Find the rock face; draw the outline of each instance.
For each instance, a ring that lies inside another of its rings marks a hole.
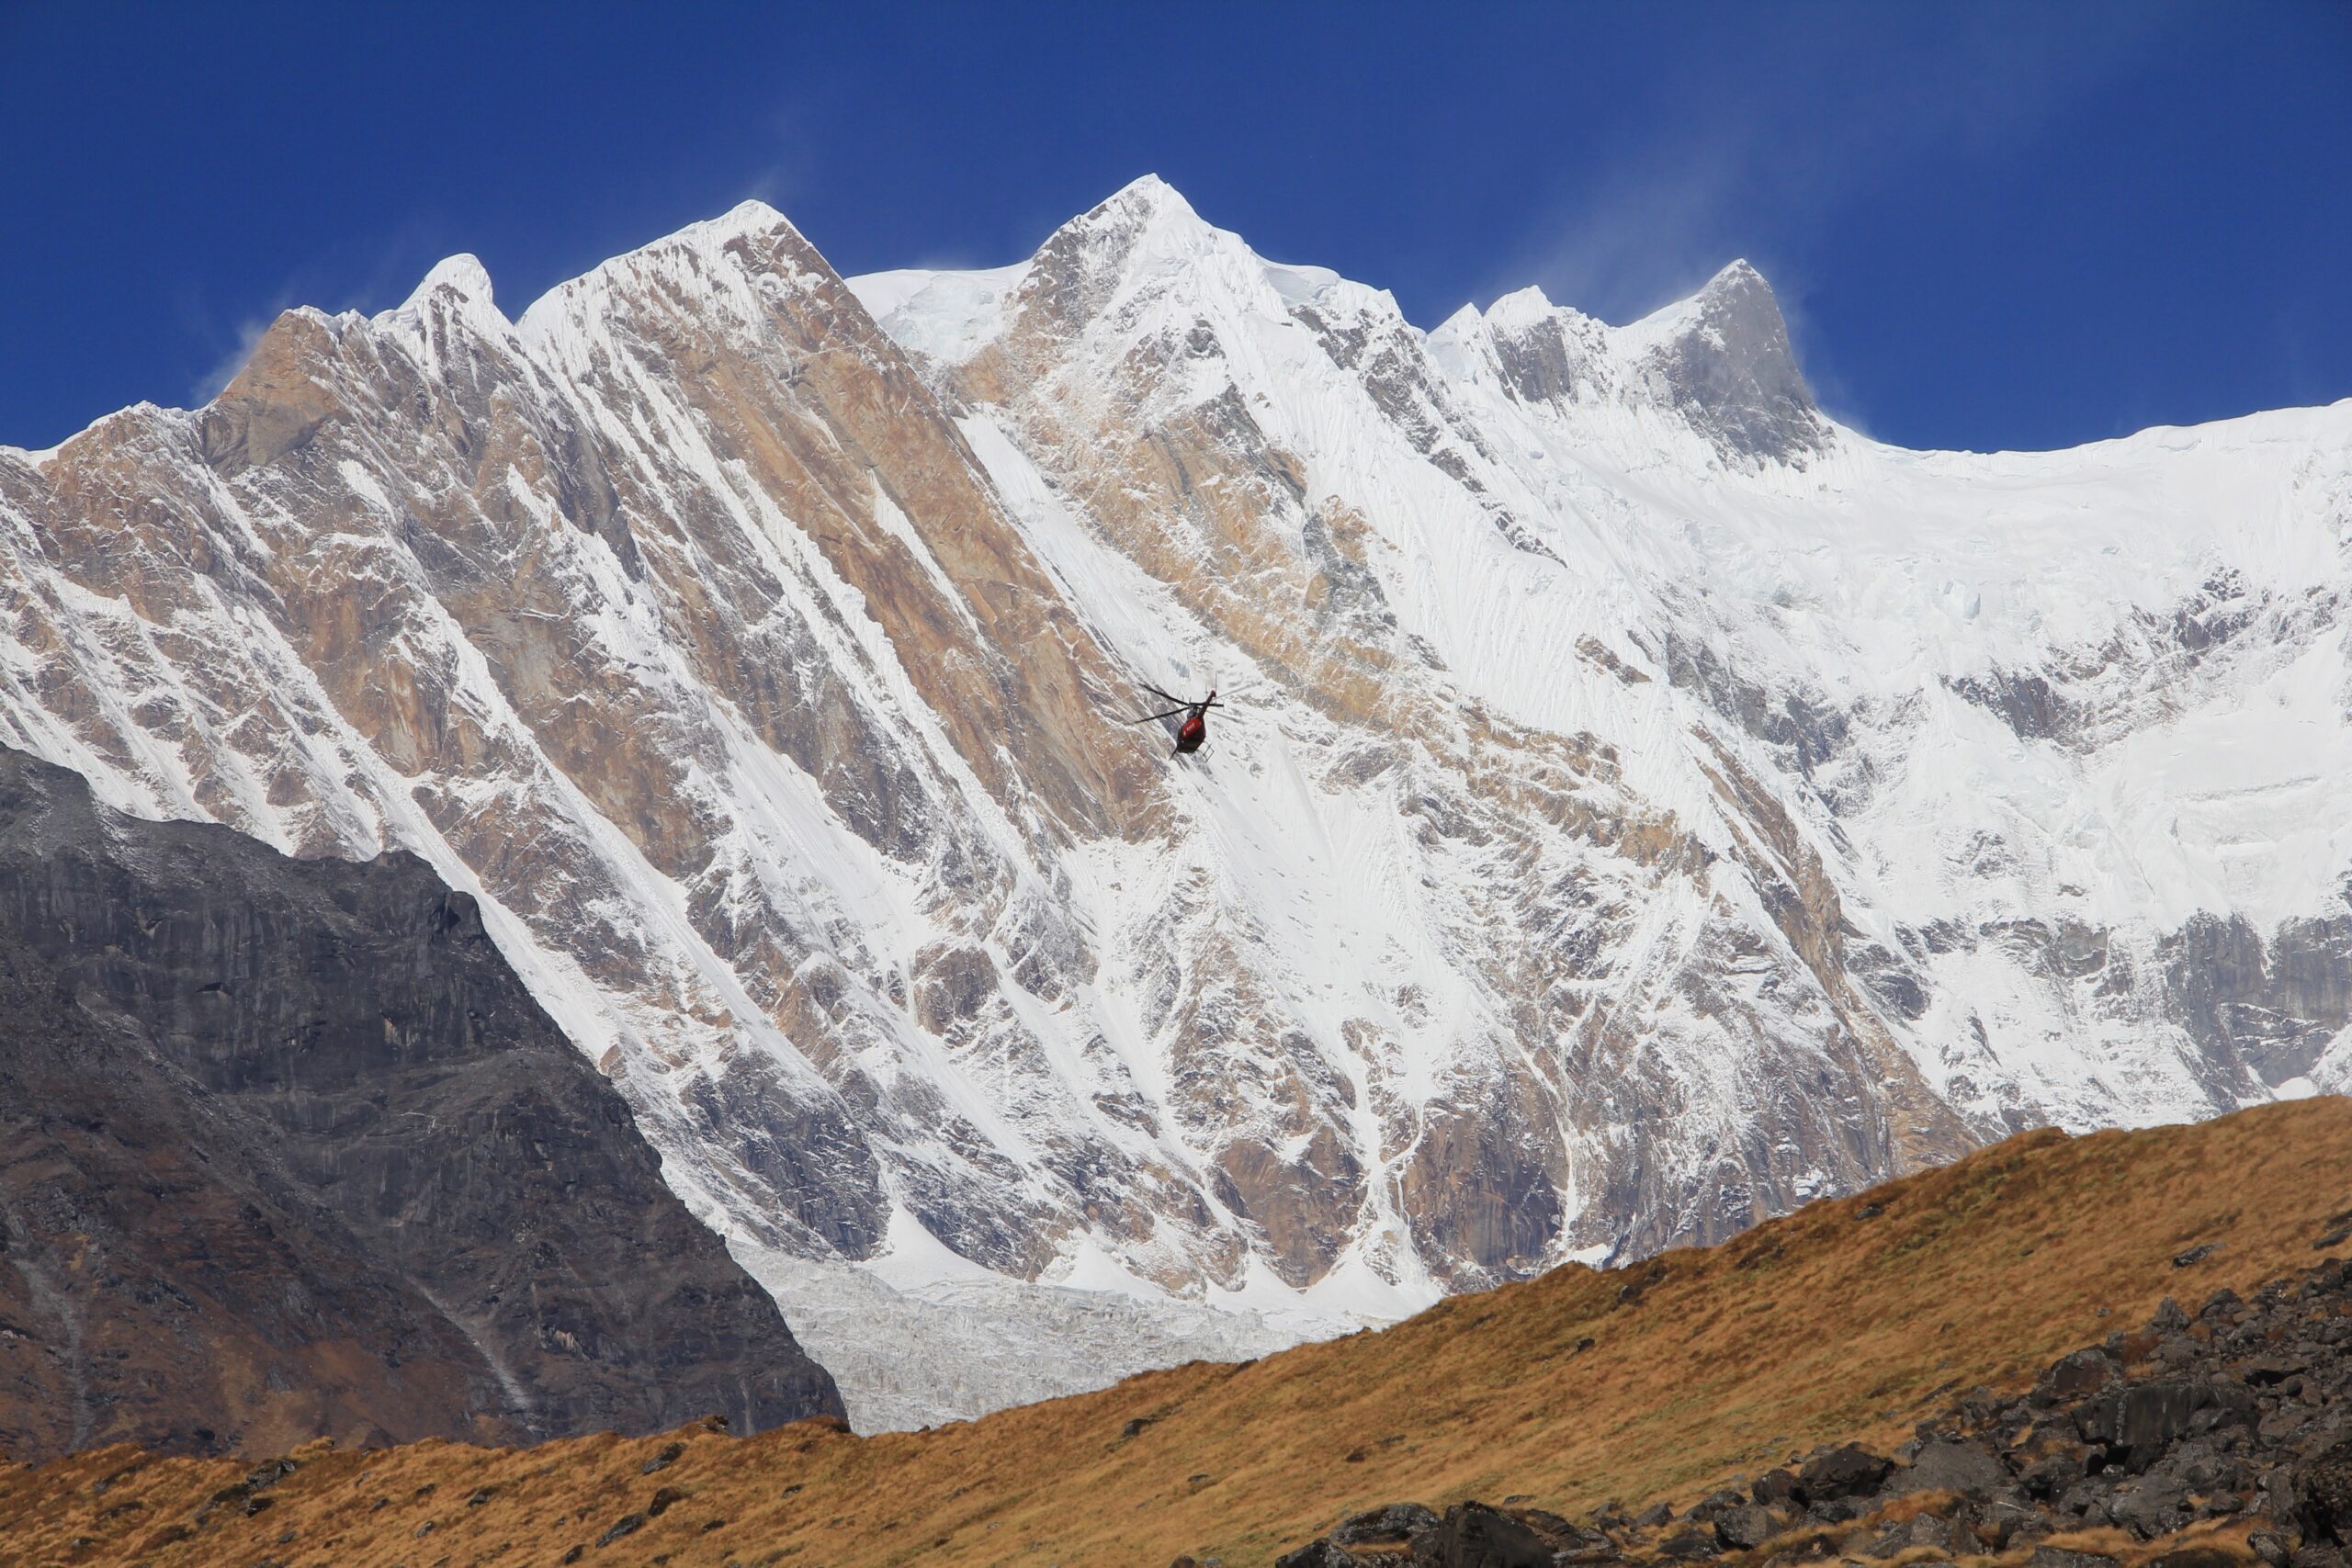
[[[2134,1560],[2192,1568],[2251,1563],[2342,1568],[2352,1551],[2352,1427],[2342,1404],[2352,1393],[2352,1263],[2334,1259],[2301,1278],[2274,1281],[2247,1301],[2224,1289],[2190,1317],[2171,1303],[2140,1333],[2118,1333],[2054,1364],[2028,1395],[2002,1402],[1983,1392],[1962,1402],[1889,1457],[1847,1443],[1761,1476],[1747,1491],[1711,1494],[1679,1517],[1667,1506],[1634,1517],[1613,1504],[1582,1525],[1538,1509],[1460,1503],[1441,1515],[1402,1503],[1343,1519],[1328,1534],[1279,1559],[1279,1568],[1385,1563],[1396,1568],[1546,1568],[1670,1560],[1792,1564],[1812,1561],[1949,1561],[2030,1551],[2033,1568],[2115,1568],[2118,1557],[2037,1543],[2084,1530],[2127,1531]]]
[[[26,1460],[121,1439],[182,1451],[281,1449],[316,1436],[383,1442],[429,1436],[505,1442],[616,1427],[639,1432],[719,1412],[741,1430],[841,1409],[830,1378],[801,1353],[771,1302],[669,1192],[626,1104],[555,1029],[487,939],[475,903],[401,851],[370,862],[295,861],[221,827],[130,820],[96,805],[75,774],[0,749],[0,1451]]]
[[[1800,468],[1831,449],[1835,432],[1815,404],[1794,355],[1778,302],[1766,280],[1744,260],[1728,266],[1689,301],[1634,329],[1644,344],[1631,354],[1638,377],[1660,406],[1678,411],[1729,460],[1758,465],[1775,463]]]
[[[1896,452],[1835,426],[1812,403],[1769,287],[1745,265],[1648,321],[1614,328],[1524,292],[1421,333],[1376,289],[1264,260],[1145,179],[999,272],[840,278],[782,216],[754,203],[608,263],[509,319],[463,257],[379,317],[289,311],[206,410],[130,409],[47,454],[0,452],[0,731],[142,817],[213,818],[303,856],[410,850],[465,891],[531,991],[630,1101],[680,1195],[747,1255],[872,1267],[896,1280],[1098,1284],[1342,1323],[1549,1268],[1705,1239],[2034,1123],[2152,1122],[2352,1081],[2340,970],[2352,781],[2340,587],[2352,525],[2352,405],[2025,457]],[[1228,693],[1198,757],[1122,725],[1139,681]],[[882,1312],[867,1338],[917,1368],[934,1340]]]

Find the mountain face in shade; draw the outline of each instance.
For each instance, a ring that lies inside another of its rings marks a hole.
[[[0,1451],[25,1460],[123,1439],[174,1450],[254,1451],[321,1437],[383,1442],[425,1437],[509,1441],[605,1429],[654,1430],[714,1412],[754,1428],[841,1408],[830,1378],[801,1353],[771,1302],[669,1192],[628,1108],[535,1005],[484,933],[476,905],[401,851],[371,862],[292,861],[225,828],[130,819],[95,804],[79,776],[0,750]]]
[[[485,928],[540,1002],[634,1107],[673,1188],[801,1314],[917,1389],[891,1420],[969,1413],[958,1359],[1002,1365],[1040,1290],[1106,1290],[1276,1337],[1403,1312],[1453,1290],[1702,1240],[2034,1124],[2150,1123],[2350,1083],[2352,791],[2341,591],[2352,526],[2352,404],[2039,454],[1907,453],[1844,430],[1815,405],[1769,286],[1743,264],[1652,318],[1611,326],[1525,290],[1423,332],[1376,288],[1261,257],[1149,178],[1069,222],[1017,266],[841,278],[783,217],[754,202],[612,261],[508,318],[470,259],[442,264],[402,307],[373,317],[289,311],[205,410],[130,409],[49,453],[0,453],[0,726],[134,814],[220,820],[295,854],[361,858],[405,847],[480,900]],[[1138,682],[1228,694],[1197,758],[1129,726]]]

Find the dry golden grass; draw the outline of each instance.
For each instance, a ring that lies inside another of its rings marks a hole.
[[[2198,1126],[2072,1138],[2039,1132],[1855,1199],[1820,1202],[1715,1248],[1679,1252],[1614,1274],[1571,1267],[1523,1285],[1448,1302],[1402,1325],[1232,1367],[1198,1363],[936,1431],[858,1438],[810,1423],[740,1440],[698,1429],[637,1440],[605,1436],[505,1451],[439,1444],[322,1454],[272,1491],[257,1517],[231,1500],[198,1524],[190,1516],[246,1467],[234,1461],[152,1461],[99,1494],[91,1483],[140,1461],[129,1449],[86,1454],[0,1477],[0,1562],[377,1565],[556,1564],[577,1544],[582,1563],[852,1565],[907,1562],[1162,1565],[1181,1551],[1249,1568],[1320,1532],[1344,1512],[1389,1501],[1532,1495],[1539,1506],[1573,1513],[1611,1498],[1679,1502],[1833,1438],[1890,1445],[1962,1389],[2018,1384],[2065,1350],[2144,1321],[2166,1293],[2187,1303],[2309,1266],[2325,1217],[2352,1206],[2352,1101],[2323,1099],[2251,1111]],[[602,1550],[592,1542],[667,1487],[683,1497]],[[2222,1248],[2184,1270],[2171,1257],[2205,1241]],[[674,1439],[676,1462],[650,1475],[641,1466]]]

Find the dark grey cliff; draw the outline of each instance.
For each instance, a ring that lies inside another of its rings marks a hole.
[[[486,937],[476,905],[404,852],[364,863],[289,859],[220,827],[135,820],[97,807],[80,777],[0,747],[0,1450],[20,1460],[123,1438],[164,1449],[282,1449],[308,1438],[521,1440],[607,1428],[646,1432],[718,1412],[740,1432],[842,1408],[830,1377],[802,1352],[771,1301],[670,1192],[623,1100],[557,1031]]]

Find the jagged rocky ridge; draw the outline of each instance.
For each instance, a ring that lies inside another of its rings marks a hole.
[[[0,723],[131,812],[218,819],[302,855],[410,848],[466,890],[531,990],[634,1105],[677,1190],[786,1294],[802,1280],[911,1373],[945,1340],[922,1291],[1047,1282],[1258,1310],[1278,1337],[1581,1258],[1704,1239],[2033,1122],[2151,1122],[2347,1082],[2346,710],[2339,582],[2352,523],[2352,407],[2290,412],[2050,455],[1908,454],[1843,430],[1815,406],[1766,283],[1744,265],[1648,321],[1611,328],[1525,291],[1421,333],[1375,289],[1260,258],[1148,179],[1066,225],[1016,268],[842,280],[781,216],[755,203],[603,265],[508,320],[465,257],[379,317],[289,311],[209,408],[127,410],[48,454],[0,451]],[[1136,678],[1234,693],[1205,756],[1178,769],[1118,717]],[[871,1313],[827,1270],[853,1263],[912,1293]],[[910,1396],[894,1421],[971,1413]]]
[[[1595,1568],[1649,1562],[1771,1565],[1971,1560],[2048,1568],[2121,1568],[2122,1562],[2184,1568],[2340,1568],[2352,1559],[2352,1263],[2336,1258],[2299,1279],[2274,1280],[2247,1300],[2224,1288],[2190,1314],[2170,1299],[2139,1332],[2118,1332],[2054,1363],[2029,1393],[2005,1400],[1978,1390],[1889,1456],[1853,1444],[1827,1445],[1736,1490],[1715,1492],[1679,1514],[1670,1504],[1609,1505],[1579,1523],[1537,1508],[1464,1502],[1440,1513],[1410,1502],[1360,1513],[1279,1561],[1278,1568]],[[2321,1244],[2352,1240],[2352,1211],[2345,1212]]]
[[[381,1444],[432,1437],[511,1443],[604,1429],[654,1430],[714,1411],[754,1429],[842,1408],[831,1379],[800,1351],[772,1303],[669,1192],[626,1104],[555,1029],[487,939],[475,904],[403,851],[367,862],[294,860],[215,825],[147,823],[98,807],[79,776],[0,747],[0,1453],[27,1462],[112,1441],[193,1452],[280,1450],[318,1436]]]

